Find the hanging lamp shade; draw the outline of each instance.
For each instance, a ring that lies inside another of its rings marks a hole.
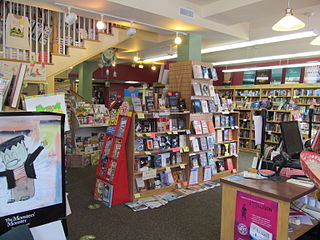
[[[311,45],[320,46],[320,34],[319,36],[314,39],[314,40],[310,42]]]
[[[277,31],[292,31],[300,29],[304,27],[305,27],[305,25],[301,20],[294,16],[291,8],[288,8],[287,7],[285,16],[279,20],[276,24],[273,25],[272,30]]]

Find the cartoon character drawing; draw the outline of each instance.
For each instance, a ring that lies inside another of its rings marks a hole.
[[[43,146],[40,146],[32,153],[30,155],[24,141],[25,135],[20,135],[10,139],[0,144],[0,160],[4,165],[7,170],[0,172],[0,177],[6,177],[8,188],[11,192],[11,197],[8,201],[8,203],[12,203],[18,201],[24,201],[29,199],[33,197],[35,193],[34,179],[36,179],[36,175],[33,163],[44,148]]]

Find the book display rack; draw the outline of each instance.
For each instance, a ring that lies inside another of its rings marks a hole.
[[[126,151],[126,145],[128,133],[130,126],[132,114],[129,110],[129,103],[125,101],[121,104],[119,112],[116,126],[109,126],[106,133],[102,150],[96,172],[96,182],[94,198],[101,201],[106,205],[110,207],[113,205],[129,201],[128,178],[127,172]]]
[[[243,151],[253,152],[258,151],[255,146],[255,138],[253,118],[254,115],[259,115],[261,111],[261,108],[269,108],[267,117],[266,128],[266,135],[265,142],[266,146],[274,146],[278,144],[281,136],[280,125],[281,121],[300,120],[301,122],[301,129],[304,136],[307,137],[308,129],[308,113],[310,106],[314,106],[313,125],[313,132],[320,128],[320,115],[318,115],[320,103],[320,84],[287,84],[285,85],[260,85],[226,86],[218,87],[217,90],[220,96],[228,96],[233,98],[236,111],[240,111],[240,150]]]
[[[188,167],[189,177],[188,181],[189,185],[201,183],[207,181],[221,178],[226,176],[237,170],[237,166],[239,146],[238,138],[239,118],[239,113],[231,110],[232,102],[228,97],[224,98],[219,98],[214,89],[213,82],[217,79],[215,70],[211,64],[191,61],[183,62],[170,64],[169,81],[169,89],[173,91],[177,91],[181,92],[181,97],[185,99],[187,109],[190,110],[190,121],[191,133],[188,137],[188,141],[190,145],[189,162]]]

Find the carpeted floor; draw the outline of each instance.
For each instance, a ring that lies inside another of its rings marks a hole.
[[[88,209],[88,205],[99,202],[93,200],[93,193],[95,182],[95,167],[88,167],[84,168],[68,169],[67,174],[67,190],[72,211],[71,215],[67,217],[67,221],[69,233],[68,240],[77,240],[84,235],[95,235],[97,240],[163,240],[220,240],[220,235],[221,187],[216,188],[189,196],[169,203],[165,206],[155,209],[138,212],[134,212],[123,204],[118,205],[110,208],[103,206],[99,209],[92,210]],[[254,154],[240,153],[239,170],[243,170],[251,166],[251,161]],[[303,238],[309,240],[318,238]]]

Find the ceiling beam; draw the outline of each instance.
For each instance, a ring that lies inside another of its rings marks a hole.
[[[201,17],[205,18],[222,13],[235,9],[242,7],[259,2],[263,1],[264,0],[218,0],[220,1],[213,2],[201,7],[200,13]]]
[[[150,4],[150,0],[133,0],[129,1],[125,0],[107,0],[110,2],[150,13],[163,17],[175,20],[183,21],[185,23],[189,24],[190,28],[189,31],[193,31],[192,27],[196,26],[199,30],[206,29],[224,34],[240,39],[248,39],[248,35],[249,31],[246,25],[228,26],[205,19],[199,16],[201,9],[198,5],[188,2],[184,0],[174,0],[176,1],[168,0],[163,0],[157,4]],[[184,7],[192,9],[196,12],[195,18],[190,18],[184,17],[179,15],[179,7]],[[187,32],[189,29],[175,29],[175,25],[170,28],[173,30]],[[235,0],[238,1],[244,1],[242,0]]]

